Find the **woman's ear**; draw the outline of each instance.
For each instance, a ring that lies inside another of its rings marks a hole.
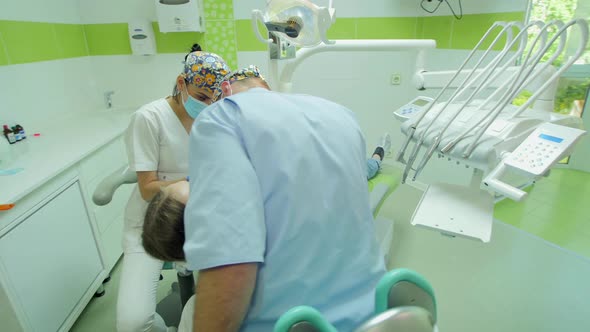
[[[179,91],[185,87],[186,83],[186,82],[183,76],[181,75],[179,75],[176,80],[176,84]]]
[[[232,93],[231,84],[227,81],[223,81],[225,82],[222,82],[221,86],[223,97],[227,97],[232,95]]]

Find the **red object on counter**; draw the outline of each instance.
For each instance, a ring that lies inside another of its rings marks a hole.
[[[36,133],[32,136],[37,137],[41,136],[41,134],[40,133]]]
[[[0,211],[9,210],[13,208],[15,204],[10,203],[12,204],[0,204]]]

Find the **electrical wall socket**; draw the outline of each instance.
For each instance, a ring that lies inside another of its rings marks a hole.
[[[391,85],[400,85],[401,83],[401,74],[399,74],[395,73],[391,75]]]

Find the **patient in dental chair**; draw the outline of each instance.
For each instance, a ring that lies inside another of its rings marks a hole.
[[[184,227],[184,211],[189,193],[189,185],[187,181],[180,181],[162,188],[153,198],[150,202],[147,209],[143,226],[142,240],[143,246],[147,253],[157,259],[164,261],[185,261],[183,246],[185,240]],[[389,134],[384,134],[381,138],[371,157],[367,161],[367,179],[369,180],[376,176],[380,168],[381,161],[383,160],[385,154],[390,150],[391,142]]]
[[[144,248],[148,254],[163,261],[185,261],[183,246],[185,240],[184,229],[184,211],[186,203],[188,199],[189,185],[187,181],[180,181],[162,188],[151,200],[147,208],[144,221],[142,237],[142,241]]]

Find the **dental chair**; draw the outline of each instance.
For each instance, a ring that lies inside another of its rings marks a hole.
[[[354,332],[430,332],[437,331],[436,323],[437,317],[436,302],[434,292],[430,284],[417,272],[407,269],[395,269],[385,274],[376,287],[375,302],[375,315],[357,328]],[[326,320],[320,312],[310,306],[297,306],[284,313],[275,324],[273,332],[338,332],[335,327]]]
[[[184,265],[165,261],[162,270],[177,269],[177,274],[178,282],[173,283],[171,292],[157,304],[156,311],[164,320],[168,326],[178,326],[183,308],[187,301],[194,293],[194,288],[195,284],[193,272],[187,269]],[[116,190],[123,184],[132,184],[137,183],[137,177],[136,172],[130,170],[128,166],[124,166],[105,177],[99,184],[95,190],[92,198],[95,205],[102,206],[106,205],[110,203]]]

